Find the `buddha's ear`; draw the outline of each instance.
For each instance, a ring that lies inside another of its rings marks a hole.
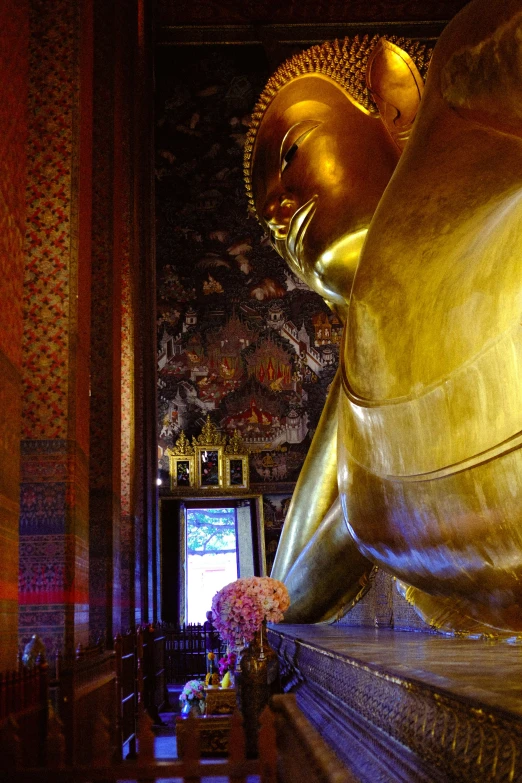
[[[380,117],[398,148],[402,151],[410,134],[419,106],[424,86],[422,78],[412,58],[401,48],[382,37],[368,60],[366,75],[366,83],[379,110]]]

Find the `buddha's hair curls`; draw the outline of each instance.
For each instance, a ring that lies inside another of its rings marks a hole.
[[[418,41],[400,37],[376,35],[372,37],[365,36],[361,39],[357,36],[316,45],[293,56],[281,65],[268,81],[253,111],[244,149],[244,175],[249,207],[249,211],[256,215],[253,197],[251,171],[254,145],[261,122],[268,107],[275,96],[282,87],[301,75],[316,73],[329,77],[341,86],[361,108],[371,114],[378,115],[378,110],[366,85],[366,70],[368,59],[382,37],[404,50],[415,63],[423,80],[425,80],[432,51]]]

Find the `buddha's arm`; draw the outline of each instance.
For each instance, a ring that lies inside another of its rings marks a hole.
[[[468,26],[475,31],[474,40],[466,46],[457,48],[441,70],[441,87],[443,98],[463,117],[500,131],[522,137],[522,3],[518,0],[506,0],[500,5],[487,0],[475,0],[459,16],[462,25],[455,25],[456,33]]]
[[[326,403],[296,486],[286,519],[271,575],[275,578],[284,580],[292,565],[313,536],[328,511],[338,496],[337,477],[337,448],[338,406],[341,384],[339,370],[332,383]]]
[[[370,586],[369,577],[374,565],[358,551],[346,525],[339,497],[334,502],[317,530],[299,556],[286,576],[285,582],[291,598],[291,604],[285,615],[285,623],[313,623],[334,620],[346,613],[364,594]]]

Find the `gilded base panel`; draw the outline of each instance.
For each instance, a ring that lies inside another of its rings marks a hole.
[[[205,756],[228,755],[228,750],[230,727],[230,715],[225,716],[204,716],[195,719],[200,737],[200,745],[201,755]],[[187,738],[187,733],[190,728],[189,722],[184,718],[176,718],[176,733],[178,757],[183,760]]]
[[[450,639],[430,634],[336,627],[321,625],[279,627],[269,633],[270,642],[279,654],[285,689],[295,691],[300,708],[361,782],[452,781],[471,782],[522,781],[522,692],[522,659],[520,646],[469,639]]]
[[[236,688],[225,688],[217,687],[211,688],[207,687],[205,690],[205,713],[207,716],[220,715],[230,715],[237,709],[236,698]]]

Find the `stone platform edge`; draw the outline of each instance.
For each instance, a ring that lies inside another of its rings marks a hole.
[[[362,783],[442,783],[447,780],[468,783],[522,783],[522,720],[517,716],[410,678],[403,677],[343,654],[330,651],[319,645],[272,628],[269,632],[269,642],[278,653],[284,690],[294,692],[301,710]]]

